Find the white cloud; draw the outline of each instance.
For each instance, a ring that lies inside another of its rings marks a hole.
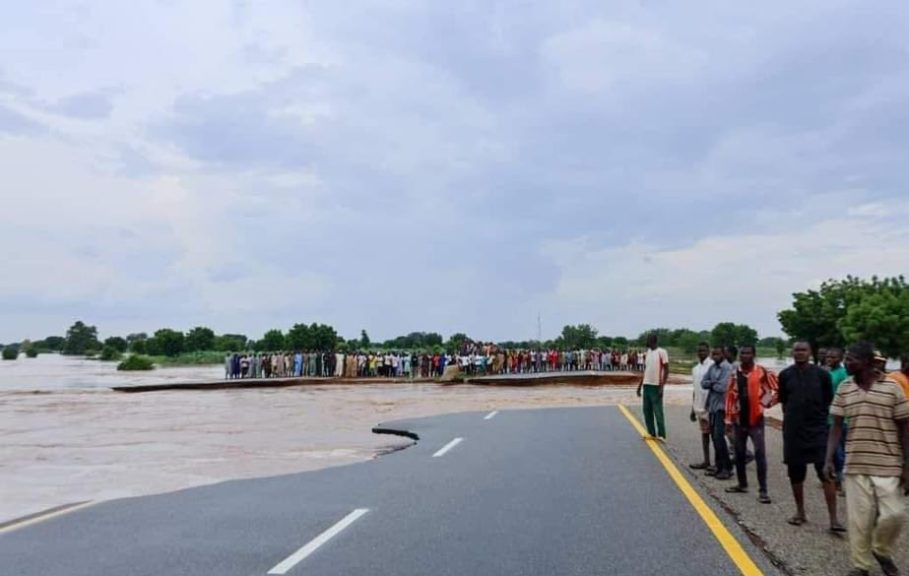
[[[899,104],[909,85],[900,20],[853,2],[773,3],[754,8],[716,2],[701,7],[576,1],[549,5],[306,2],[138,1],[129,4],[15,3],[0,22],[0,96],[0,241],[15,248],[0,279],[3,340],[20,337],[56,314],[60,330],[76,315],[122,332],[195,322],[250,333],[300,320],[331,322],[348,335],[365,328],[377,338],[420,328],[502,338],[533,336],[537,310],[554,333],[561,324],[600,318],[603,331],[632,333],[655,323],[697,323],[697,317],[738,315],[773,333],[775,310],[788,302],[788,292],[849,272],[906,272],[898,223],[889,221],[905,192],[906,113]],[[739,272],[744,261],[761,264],[758,280]]]
[[[705,237],[686,247],[665,249],[639,241],[604,249],[584,237],[544,243],[542,254],[559,266],[560,276],[550,307],[587,310],[596,324],[626,334],[651,326],[708,328],[720,321],[748,322],[765,334],[777,334],[776,312],[791,305],[791,293],[817,287],[824,280],[852,275],[863,277],[904,274],[909,260],[909,229],[899,225],[898,216],[909,207],[904,201],[888,211],[857,210],[837,218],[820,220],[804,217],[800,225],[764,231],[760,225],[737,234]]]
[[[615,22],[596,19],[578,28],[547,38],[542,47],[542,58],[557,70],[563,84],[570,89],[593,93],[622,88],[627,90],[654,81],[689,81],[707,62],[706,56],[697,49],[670,38],[665,32],[624,22]]]

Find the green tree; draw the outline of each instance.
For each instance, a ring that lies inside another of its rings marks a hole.
[[[313,336],[309,326],[304,323],[297,323],[288,332],[285,339],[287,347],[296,350],[310,350],[314,349],[313,342]]]
[[[234,334],[224,334],[222,335],[216,336],[214,346],[216,351],[227,352],[237,352],[246,350],[249,345],[249,340],[246,335]]]
[[[147,354],[150,356],[160,356],[164,355],[163,348],[161,342],[154,337],[152,337],[142,341],[142,345],[140,347],[139,342],[134,343],[133,352],[137,354]],[[143,350],[139,351],[141,347]]]
[[[430,347],[441,347],[443,344],[443,338],[440,334],[433,332],[423,333],[423,346]]]
[[[214,350],[215,344],[215,333],[209,328],[200,326],[192,329],[186,334],[185,341],[185,351],[190,352],[209,351]]]
[[[40,349],[52,352],[58,352],[62,351],[65,345],[66,341],[65,337],[55,336],[50,336],[41,341]]]
[[[766,337],[760,339],[757,344],[760,348],[771,348],[776,351],[778,358],[782,358],[786,349],[786,342],[783,338],[777,337]]]
[[[443,343],[443,339],[441,335],[437,333],[417,332],[413,332],[403,336],[399,336],[393,339],[387,340],[381,345],[382,348],[390,350],[421,350],[430,351],[437,347],[441,348]]]
[[[182,332],[170,329],[161,329],[156,331],[152,340],[156,343],[158,353],[166,356],[173,357],[182,353],[184,349],[185,338]],[[146,347],[151,347],[151,340]]]
[[[135,354],[143,355],[148,353],[147,346],[148,338],[140,340],[135,340],[129,344],[129,351]]]
[[[456,333],[449,337],[448,341],[445,345],[446,350],[450,352],[454,353],[460,350],[464,344],[471,341],[467,335],[463,333]]]
[[[629,346],[629,342],[628,338],[624,337],[614,337],[613,340],[613,347],[620,349],[625,349]]]
[[[638,346],[645,346],[649,335],[654,334],[658,337],[658,341],[661,346],[676,346],[677,344],[674,331],[667,328],[653,328],[642,333],[635,339],[634,344]]]
[[[62,352],[67,355],[84,355],[86,352],[99,349],[101,346],[98,340],[98,332],[96,326],[89,326],[78,320],[67,332],[65,341]]]
[[[146,354],[148,335],[143,332],[141,333],[132,333],[127,335],[126,340],[128,344],[128,350],[135,354]]]
[[[332,352],[336,350],[339,338],[335,329],[328,325],[314,323],[310,325],[313,342],[313,348],[321,351]]]
[[[733,345],[756,344],[758,339],[758,334],[756,330],[746,325],[740,325],[729,322],[718,323],[711,331],[710,340],[715,345]]]
[[[584,349],[593,348],[596,344],[598,331],[588,324],[580,324],[576,326],[564,325],[560,338],[563,347],[570,349]]]
[[[838,325],[846,342],[853,342],[864,340],[870,341],[885,354],[893,358],[909,351],[909,287],[903,277],[880,279],[875,277],[869,282],[863,282],[858,286],[853,286],[853,291],[846,295],[847,308]]]
[[[256,345],[257,350],[262,351],[270,351],[274,352],[284,350],[286,343],[285,337],[282,331],[278,329],[273,329],[266,332],[261,340]]]
[[[851,276],[842,281],[830,280],[822,284],[819,290],[812,290],[793,294],[793,303],[792,308],[778,312],[778,318],[784,332],[794,340],[804,340],[810,344],[815,354],[822,347],[845,347],[846,341],[840,328],[840,323],[846,315],[847,299],[852,301],[862,289],[862,281]]]
[[[105,339],[104,344],[104,348],[109,347],[115,350],[121,354],[127,351],[128,347],[128,343],[126,339],[119,337],[114,336],[109,338]]]
[[[132,333],[127,335],[126,338],[127,342],[131,345],[133,342],[141,340],[148,340],[148,335],[144,331],[139,333]]]
[[[672,337],[672,343],[667,345],[675,346],[682,349],[683,352],[687,354],[692,354],[696,352],[698,345],[702,340],[702,339],[699,333],[692,330],[685,329],[674,331]]]
[[[105,361],[118,361],[122,358],[122,353],[118,349],[111,345],[105,344],[102,349],[100,356],[100,360]]]
[[[360,337],[359,344],[358,344],[361,349],[368,349],[371,345],[371,341],[365,329],[362,329]]]

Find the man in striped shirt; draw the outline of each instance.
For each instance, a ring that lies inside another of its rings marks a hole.
[[[844,418],[850,420],[846,444],[845,484],[847,503],[848,528],[853,568],[849,576],[867,576],[875,559],[886,576],[898,575],[899,571],[892,559],[892,545],[896,542],[902,527],[905,511],[904,496],[909,494],[909,405],[900,386],[875,369],[873,345],[863,342],[852,347],[847,355],[846,368],[851,378],[840,385],[830,409],[833,418],[833,427],[829,436],[826,457],[825,473],[829,479],[834,473],[834,457],[842,431]]]

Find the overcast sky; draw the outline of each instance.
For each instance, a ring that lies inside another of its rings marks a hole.
[[[0,342],[62,333],[76,318],[97,325],[102,335],[201,325],[256,337],[269,328],[316,321],[332,324],[347,338],[365,328],[375,340],[423,329],[496,340],[534,338],[540,313],[544,338],[555,336],[563,324],[589,322],[603,333],[634,335],[652,326],[705,328],[724,320],[753,324],[764,336],[780,333],[775,312],[791,303],[791,295],[832,276],[909,273],[909,8],[902,1],[628,2],[455,2],[114,0],[81,2],[7,2],[0,23]]]

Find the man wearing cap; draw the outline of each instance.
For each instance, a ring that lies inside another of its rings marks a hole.
[[[879,564],[885,576],[897,576],[900,572],[892,558],[892,548],[899,536],[905,517],[905,496],[909,494],[909,404],[900,386],[882,374],[877,366],[873,348],[867,341],[851,346],[846,359],[846,369],[852,377],[841,385],[831,407],[834,422],[827,445],[825,475],[834,473],[834,457],[842,432],[844,418],[849,420],[845,477],[849,539],[853,566],[849,576],[868,576],[875,561]]]
[[[907,352],[902,354],[900,359],[901,363],[900,370],[888,373],[886,376],[901,386],[905,395],[909,398],[909,352]]]

